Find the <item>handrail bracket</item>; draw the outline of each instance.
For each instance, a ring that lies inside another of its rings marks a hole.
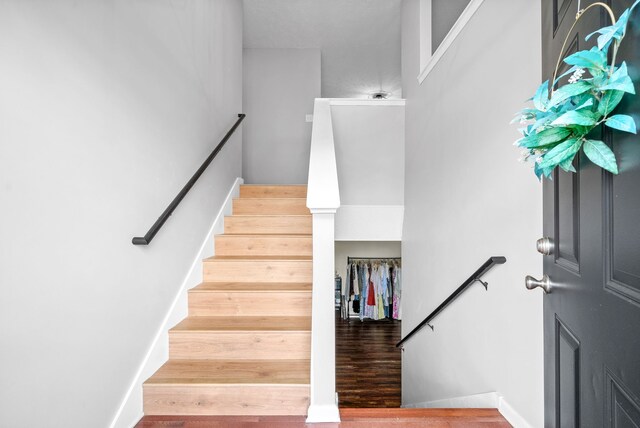
[[[484,281],[483,282],[480,278],[476,278],[475,277],[474,282],[478,282],[482,284],[487,292],[488,290],[488,282]]]
[[[470,285],[476,282],[480,282],[488,292],[488,282],[481,280],[480,277],[497,264],[504,264],[507,259],[503,256],[492,256],[479,268],[461,285],[448,297],[430,314],[410,332],[396,344],[396,347],[400,347],[405,342],[425,326],[428,326],[433,332],[434,328],[430,322],[452,302],[458,298]]]

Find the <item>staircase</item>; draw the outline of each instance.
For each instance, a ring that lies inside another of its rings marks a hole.
[[[215,237],[215,256],[203,261],[203,283],[189,291],[189,316],[169,331],[169,360],[144,385],[144,415],[305,415],[309,404],[310,384],[312,246],[311,216],[306,206],[306,186],[270,186],[242,185],[239,199],[233,200],[233,215],[225,218],[224,234]]]

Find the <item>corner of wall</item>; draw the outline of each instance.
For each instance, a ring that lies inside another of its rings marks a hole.
[[[240,185],[244,183],[243,179],[238,177],[230,189],[208,232],[185,277],[175,298],[161,324],[124,397],[109,428],[129,428],[135,425],[143,416],[143,397],[142,386],[145,380],[153,374],[168,358],[168,330],[187,316],[188,312],[188,303],[187,298],[188,290],[199,284],[202,280],[202,260],[215,254],[214,243],[214,236],[223,232],[224,226],[224,217],[232,213],[232,202],[239,194]]]
[[[520,415],[501,395],[498,400],[498,410],[513,427],[518,428],[533,428],[533,425],[529,424],[522,415]]]

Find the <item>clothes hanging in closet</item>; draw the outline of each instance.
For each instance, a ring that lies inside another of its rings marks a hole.
[[[388,318],[401,320],[401,268],[397,259],[370,260],[362,259],[348,264],[347,269],[347,280],[342,290],[343,300],[343,305],[347,307],[349,300],[353,302],[353,312],[359,315],[361,321],[365,318],[376,320]],[[342,310],[343,319],[349,317],[348,310]]]

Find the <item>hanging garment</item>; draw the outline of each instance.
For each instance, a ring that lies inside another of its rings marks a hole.
[[[361,308],[359,316],[361,321],[364,319],[367,305],[368,289],[368,284],[365,273],[367,270],[366,264],[359,264],[360,268],[358,277],[361,290],[360,303],[361,301]]]
[[[351,266],[349,265],[347,266],[346,275],[346,280],[342,282],[341,293],[342,296],[346,296],[348,291],[348,289],[351,279]]]
[[[383,290],[384,308],[384,312],[385,318],[391,318],[392,306],[390,311],[392,295],[391,285],[390,268],[389,264],[385,262],[383,265]]]
[[[397,268],[394,264],[391,268],[389,272],[391,279],[391,316],[394,320],[398,320],[398,305],[400,297],[400,291],[398,288],[398,273]]]
[[[360,312],[360,301],[359,296],[356,295],[354,298],[352,308],[353,306],[353,312],[357,314],[361,313]]]
[[[373,266],[368,264],[365,270],[365,278],[368,285],[367,305],[365,307],[365,312],[364,316],[371,319],[375,320],[377,319],[376,302],[375,290],[373,274]]]
[[[401,320],[402,318],[402,308],[401,301],[402,303],[401,296],[402,285],[401,272],[402,272],[401,268],[398,268],[396,273],[398,286],[397,287],[398,293],[397,291],[398,297],[397,312],[398,314],[396,318],[396,319]]]
[[[401,278],[399,264],[384,260],[376,260],[369,264],[361,260],[348,263],[347,268],[347,285],[343,284],[343,291],[348,313],[343,315],[344,319],[349,317],[349,309],[351,309],[351,315],[356,316],[363,320],[367,318],[374,320],[389,319],[401,319]]]
[[[378,265],[376,271],[377,271],[376,280],[376,307],[378,311],[378,317],[375,319],[384,319],[384,299],[383,295],[384,293],[383,289],[384,285],[383,284],[384,279],[382,266]]]
[[[370,266],[369,269],[368,292],[367,305],[372,306],[376,305],[376,294],[374,285],[372,272],[373,272],[372,268]]]
[[[360,289],[358,279],[358,272],[359,268],[358,265],[354,264],[353,265],[352,264],[355,275],[354,273],[353,280],[353,295],[355,295],[356,296],[360,294]]]

